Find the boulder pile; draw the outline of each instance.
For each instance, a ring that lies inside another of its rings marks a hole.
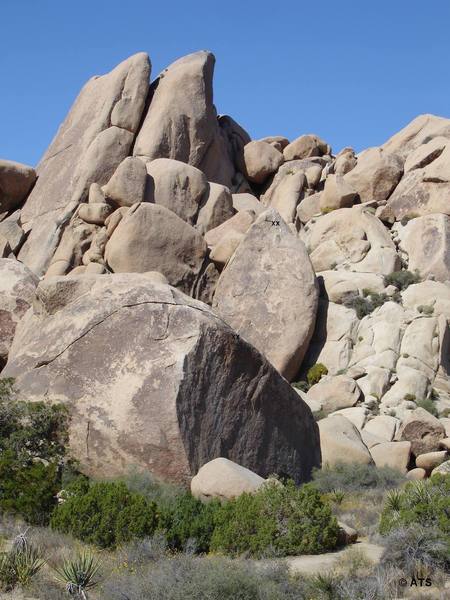
[[[254,141],[231,116],[218,115],[213,100],[214,55],[204,50],[179,59],[152,81],[150,60],[144,52],[130,57],[106,75],[88,80],[36,169],[0,159],[0,377],[14,377],[20,393],[29,399],[68,404],[71,414],[70,438],[71,450],[87,473],[98,476],[116,476],[135,464],[166,480],[184,481],[198,473],[199,494],[209,495],[201,485],[203,465],[219,458],[233,460],[245,470],[234,475],[246,487],[246,468],[263,478],[275,473],[304,482],[321,463],[352,462],[391,466],[420,479],[437,470],[448,473],[450,442],[450,119],[422,114],[384,144],[358,153],[348,146],[335,154],[328,142],[311,133],[290,140],[278,134]],[[308,370],[321,363],[323,377],[306,385]],[[225,480],[229,463],[214,463]]]

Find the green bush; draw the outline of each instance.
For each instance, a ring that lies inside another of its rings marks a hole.
[[[384,278],[384,282],[386,286],[393,285],[402,291],[407,289],[410,285],[418,283],[422,280],[419,273],[417,270],[413,272],[406,270],[400,270],[402,271],[397,271],[385,276]]]
[[[332,467],[325,466],[321,469],[317,469],[313,471],[313,485],[320,491],[324,493],[330,493],[336,490],[341,490],[344,492],[356,492],[374,489],[386,490],[395,488],[405,482],[406,478],[399,471],[386,467],[377,467],[373,465],[353,464],[338,464]]]
[[[447,542],[450,557],[450,476],[436,474],[427,480],[411,482],[406,485],[404,489],[398,491],[395,498],[388,498],[383,509],[380,524],[380,532],[383,536],[400,527],[419,526],[439,529]]]
[[[247,554],[254,557],[273,556],[282,556],[319,553],[335,548],[337,543],[338,528],[336,520],[332,515],[330,505],[322,499],[320,494],[310,483],[297,488],[291,480],[284,485],[275,482],[267,484],[253,494],[243,494],[237,498],[226,503],[216,513],[216,525],[211,542],[211,549],[231,555]]]
[[[319,382],[323,375],[328,374],[328,370],[326,366],[321,363],[317,363],[308,370],[307,375],[307,380],[309,385],[311,386]]]
[[[161,510],[159,527],[164,533],[170,548],[178,550],[185,550],[190,543],[197,552],[208,552],[210,547],[210,543],[215,524],[215,516],[221,505],[219,501],[212,501],[205,504],[195,498],[187,492],[182,495],[177,497],[174,503],[168,508]]]
[[[51,511],[56,503],[56,494],[60,488],[61,479],[65,464],[70,464],[65,455],[65,446],[67,439],[68,416],[65,408],[60,405],[48,405],[41,402],[24,402],[16,399],[12,379],[0,379],[0,511],[19,514],[30,524],[47,524]]]
[[[416,402],[417,407],[420,407],[427,411],[434,416],[437,417],[439,413],[435,404],[431,398],[426,398],[428,399],[422,399]]]
[[[344,306],[354,309],[359,320],[372,313],[377,308],[389,301],[400,302],[401,298],[397,293],[392,296],[389,296],[384,293],[376,293],[369,290],[363,290],[363,297],[356,293],[352,293],[347,295],[342,302]]]
[[[149,501],[142,495],[129,491],[124,482],[108,482],[92,483],[87,487],[77,482],[76,487],[70,487],[66,490],[65,501],[56,507],[52,515],[50,523],[51,527],[63,533],[70,534],[86,543],[91,543],[103,548],[113,548],[123,542],[127,542],[136,537],[145,537],[153,534],[157,526],[157,508],[155,503]]]

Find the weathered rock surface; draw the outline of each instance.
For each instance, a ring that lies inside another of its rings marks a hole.
[[[25,234],[21,226],[20,215],[20,211],[19,209],[0,222],[0,239],[3,239],[8,245],[11,252],[17,254],[24,239]]]
[[[294,140],[283,149],[284,156],[287,161],[312,157],[325,155],[331,153],[331,148],[324,140],[313,134],[306,134],[308,135],[303,135]]]
[[[250,229],[236,251],[219,279],[212,306],[222,318],[269,359],[279,372],[289,380],[296,376],[314,330],[318,294],[315,276],[304,245],[291,231],[275,210],[271,209],[261,215]]]
[[[329,175],[326,180],[323,192],[320,197],[320,208],[322,212],[334,210],[341,208],[350,207],[356,202],[358,194],[354,188],[340,175]]]
[[[431,214],[410,220],[401,235],[400,248],[407,253],[409,259],[408,269],[412,271],[418,270],[423,278],[433,278],[439,281],[450,281],[450,216],[442,214]]]
[[[425,469],[427,472],[432,470],[444,462],[448,459],[448,452],[446,450],[431,452],[419,455],[416,458],[416,466]]]
[[[407,472],[406,477],[408,480],[415,481],[419,481],[425,479],[427,474],[425,470],[426,469],[418,468],[414,468]]]
[[[154,202],[167,208],[191,225],[195,224],[200,209],[206,202],[209,192],[209,184],[203,172],[192,166],[179,161],[165,158],[160,158],[147,163],[146,168],[151,181],[147,185],[152,186]]]
[[[270,186],[260,199],[264,206],[276,209],[287,223],[294,222],[298,205],[304,202],[305,190],[309,184],[308,179],[308,174],[311,178],[311,170],[313,170],[316,178],[318,173],[320,179],[321,166],[311,159],[307,160],[295,160],[287,162],[279,168]]]
[[[360,434],[357,428],[347,419],[340,415],[332,415],[318,422],[320,437],[322,457],[322,464],[332,466],[341,463],[343,464],[348,463],[371,464],[373,463],[370,452],[363,442]]]
[[[374,418],[368,421],[364,428],[364,430],[385,440],[389,442],[393,440],[399,425],[399,420],[391,416],[387,415],[376,415]]]
[[[161,158],[171,158],[189,164],[202,170],[208,180],[231,187],[233,175],[235,170],[228,153],[227,142],[219,127],[216,111],[213,102],[213,93],[212,84],[215,58],[211,52],[201,51],[186,56],[178,60],[165,69],[152,85],[152,99],[134,147],[133,155],[143,157],[146,162]]]
[[[403,173],[403,161],[398,155],[389,153],[380,148],[371,148],[364,151],[358,158],[357,165],[349,172],[344,177],[345,182],[359,194],[361,202],[366,202],[374,200],[381,202],[386,201],[398,183]]]
[[[104,194],[117,205],[120,207],[129,207],[144,200],[153,201],[153,189],[147,191],[147,198],[146,194],[147,171],[144,162],[135,157],[126,157],[119,165],[109,181],[104,188]]]
[[[253,472],[225,458],[219,457],[203,465],[195,476],[191,479],[191,492],[193,496],[203,501],[207,501],[211,499],[227,500],[238,497],[243,493],[252,493],[259,489],[264,483],[265,479]]]
[[[307,399],[315,401],[319,404],[321,409],[328,413],[344,408],[353,407],[357,402],[361,393],[356,382],[352,378],[345,375],[337,375],[335,376],[325,376],[316,384],[311,387],[307,394]]]
[[[407,468],[410,460],[411,448],[411,443],[408,441],[401,441],[397,442],[386,442],[373,446],[370,451],[373,459],[377,467],[384,467],[386,466],[399,471],[403,473],[407,473]]]
[[[424,114],[418,116],[405,127],[389,139],[383,146],[383,150],[391,153],[395,153],[405,158],[423,144],[425,144],[436,137],[441,136],[450,140],[450,120],[448,119],[429,114]]]
[[[32,303],[32,301],[38,280],[32,272],[24,265],[14,259],[6,259],[0,259],[0,370],[6,361],[10,347],[12,343],[16,327],[19,322]]]
[[[220,225],[208,231],[205,235],[205,240],[209,247],[215,247],[224,237],[232,233],[235,234],[245,234],[256,219],[255,211],[247,210],[245,211],[241,211]]]
[[[255,183],[262,184],[272,173],[276,172],[284,161],[283,154],[273,146],[263,141],[252,141],[244,147],[244,164],[245,174],[248,180]]]
[[[438,419],[422,408],[417,408],[408,416],[402,424],[397,434],[396,439],[401,441],[406,440],[411,442],[411,451],[416,457],[425,453],[433,452],[439,449],[439,441],[445,437],[445,429]]]
[[[158,271],[166,276],[170,284],[181,289],[187,293],[191,293],[201,269],[207,252],[207,246],[201,235],[192,227],[171,211],[163,206],[147,203],[140,203],[131,208],[118,224],[106,246],[105,253],[105,259],[112,270],[117,273],[134,272]]]
[[[220,320],[207,306],[144,274],[116,274],[55,278],[40,283],[33,307],[19,325],[4,374],[15,377],[18,389],[30,400],[59,401],[67,403],[71,411],[70,440],[71,451],[88,474],[98,477],[123,475],[131,464],[149,470],[157,476],[172,481],[186,481],[204,464],[219,456],[228,458],[264,477],[277,472],[285,473],[298,482],[308,479],[312,468],[321,462],[317,427],[309,410],[290,386],[261,355]]]
[[[368,212],[356,207],[339,209],[323,216],[313,223],[309,222],[300,235],[310,249],[310,257],[316,271],[322,271],[329,270],[335,267],[360,272],[381,274],[386,275],[396,270],[400,264],[394,244],[388,232],[380,220]]]
[[[418,169],[408,172],[402,179],[399,184],[390,197],[386,206],[397,220],[416,217],[434,213],[450,214],[450,209],[448,203],[450,184],[437,183],[433,181],[428,181],[424,180],[424,169]]]
[[[257,216],[266,210],[265,206],[253,195],[249,193],[241,193],[232,195],[233,201],[233,206],[235,210],[239,212],[246,210],[250,210],[254,211]]]
[[[25,229],[31,232],[18,257],[39,276],[45,272],[59,243],[62,231],[79,204],[86,199],[91,183],[106,184],[119,164],[129,153],[140,122],[148,91],[150,67],[148,56],[140,52],[120,64],[107,75],[90,79],[79,95],[37,168],[38,179],[22,211],[22,221]]]
[[[36,173],[33,167],[12,161],[0,159],[0,213],[7,212],[18,208],[25,199],[36,180]]]
[[[232,217],[235,213],[233,198],[228,188],[219,184],[209,183],[209,191],[207,199],[205,203],[200,209],[197,220],[197,229],[204,233],[219,226]]]

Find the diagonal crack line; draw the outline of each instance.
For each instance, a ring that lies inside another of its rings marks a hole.
[[[108,314],[95,323],[79,336],[71,342],[62,350],[52,358],[38,362],[32,369],[36,369],[48,365],[53,362],[77,342],[83,338],[99,325],[101,324],[124,308],[130,308],[145,305],[157,304],[171,306],[187,306],[192,309],[208,315],[216,317],[220,321],[227,325],[221,318],[214,313],[205,310],[199,307],[180,304],[176,302],[160,301],[145,301],[143,302],[138,302],[130,304],[125,304]]]

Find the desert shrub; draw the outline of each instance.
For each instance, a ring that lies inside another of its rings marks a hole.
[[[450,565],[449,547],[441,531],[435,527],[424,527],[418,523],[410,526],[393,529],[386,537],[384,541],[385,547],[382,558],[382,564],[396,566],[404,573],[411,576],[416,573],[419,567],[424,567],[432,572],[436,570],[446,570]]]
[[[407,289],[410,285],[418,283],[422,280],[419,273],[417,270],[413,272],[406,270],[400,270],[402,271],[397,271],[385,276],[384,278],[384,282],[386,286],[393,285],[402,291]]]
[[[400,299],[397,295],[389,296],[384,293],[376,293],[368,290],[364,290],[364,294],[362,297],[357,293],[352,293],[347,295],[342,302],[344,306],[355,309],[357,318],[360,319],[372,313],[377,308],[389,301],[395,301],[399,303]]]
[[[435,404],[431,398],[425,398],[427,399],[422,399],[416,402],[417,407],[420,407],[424,409],[436,417],[438,417],[438,412],[437,408]]]
[[[170,548],[178,550],[184,550],[189,546],[193,550],[200,552],[208,552],[215,525],[215,517],[221,505],[219,501],[214,500],[208,503],[203,503],[187,492],[182,495],[177,497],[174,503],[167,508],[163,508],[160,513],[159,527],[164,533]]]
[[[119,551],[120,563],[128,568],[133,569],[144,566],[146,564],[155,562],[169,556],[168,544],[165,535],[161,532],[157,532],[154,536],[140,539],[134,539],[130,542],[122,546]]]
[[[55,496],[60,487],[61,479],[65,464],[71,462],[67,460],[65,449],[68,420],[66,409],[60,405],[49,405],[39,402],[24,402],[17,399],[11,379],[0,379],[0,510],[4,512],[18,514],[32,524],[48,524],[50,513],[56,502]]]
[[[438,528],[441,532],[448,545],[448,552],[450,557],[450,478],[444,475],[436,474],[427,480],[411,482],[398,492],[396,499],[388,498],[386,502],[381,516],[380,533],[385,536],[394,529],[401,527],[419,527]]]
[[[329,493],[339,489],[345,492],[353,492],[362,491],[370,489],[381,489],[382,491],[394,488],[405,482],[406,478],[399,471],[386,467],[377,467],[373,465],[351,464],[338,464],[332,467],[326,466],[321,469],[315,469],[313,472],[313,483],[316,488],[325,493]]]
[[[307,597],[304,579],[291,577],[287,565],[278,563],[256,565],[251,561],[240,559],[233,560],[222,557],[209,557],[201,558],[179,553],[171,558],[159,561],[147,568],[140,569],[136,572],[121,572],[113,574],[105,583],[98,594],[100,600],[123,600],[127,598],[134,600],[198,600],[281,600],[296,600]]]
[[[433,314],[434,312],[434,307],[430,305],[419,305],[417,308],[418,312],[427,316],[429,316]]]
[[[91,543],[103,548],[115,548],[119,543],[127,542],[136,537],[145,537],[153,534],[157,525],[157,508],[155,503],[151,502],[141,495],[130,491],[123,482],[104,482],[88,484],[87,488],[77,483],[78,489],[68,488],[65,501],[56,507],[52,515],[50,523],[52,528],[63,533],[70,534],[86,543]]]
[[[144,496],[149,500],[154,502],[160,507],[169,507],[175,504],[178,497],[184,494],[186,490],[180,486],[170,483],[159,481],[153,475],[147,471],[143,471],[135,467],[131,467],[122,479],[130,491],[138,493]]]
[[[316,363],[308,370],[307,375],[307,381],[310,387],[315,384],[318,383],[323,376],[328,374],[328,370],[326,366],[321,363]]]
[[[268,556],[283,556],[307,553],[311,554],[323,552],[336,547],[338,530],[337,522],[333,516],[329,503],[322,499],[320,494],[310,483],[297,488],[291,480],[284,485],[275,482],[267,484],[253,494],[244,494],[220,507],[216,515],[216,524],[210,545],[213,550],[233,555],[246,554],[257,557]]]

